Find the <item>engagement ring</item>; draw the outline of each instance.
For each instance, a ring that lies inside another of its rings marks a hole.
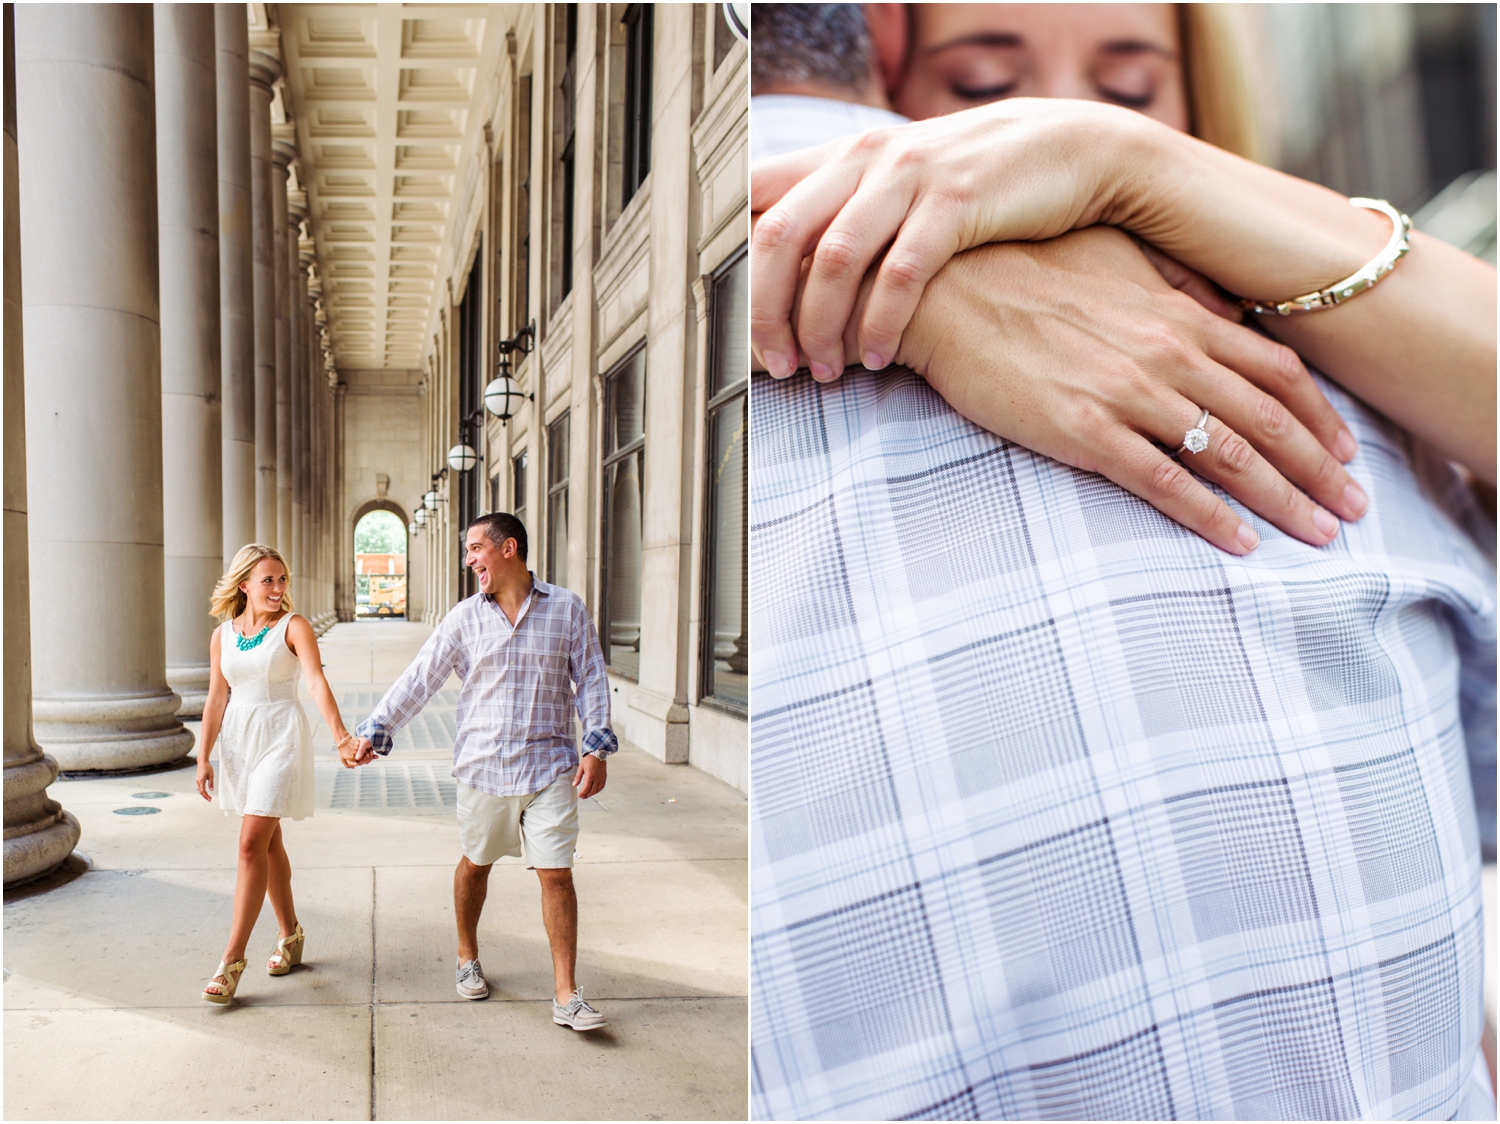
[[[1210,415],[1210,410],[1204,409],[1196,425],[1188,430],[1184,437],[1182,446],[1176,451],[1179,455],[1185,450],[1196,454],[1202,452],[1207,446],[1209,442],[1209,436],[1205,428]]]

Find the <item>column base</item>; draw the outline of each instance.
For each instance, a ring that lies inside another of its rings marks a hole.
[[[4,767],[4,882],[6,886],[35,878],[59,866],[68,858],[80,837],[81,829],[77,819],[48,797],[45,790],[57,777],[58,765],[50,757],[39,755],[31,760]]]
[[[55,760],[63,771],[111,771],[141,768],[180,760],[191,751],[195,737],[175,718],[182,701],[176,693],[171,692],[147,697],[60,699],[38,697],[34,699],[35,739]]]
[[[614,718],[623,727],[627,738],[655,758],[667,764],[686,764],[689,759],[690,728],[688,708],[683,704],[661,696],[628,681],[611,679],[611,683],[627,696],[627,707],[613,707]]]
[[[166,674],[168,685],[183,700],[176,713],[178,719],[196,720],[201,718],[206,703],[212,668],[206,665],[199,667],[167,667]]]

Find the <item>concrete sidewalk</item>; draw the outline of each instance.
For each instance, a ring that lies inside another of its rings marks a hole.
[[[611,759],[607,790],[582,806],[577,881],[580,910],[579,984],[611,1022],[606,1030],[583,1036],[551,1023],[551,971],[535,876],[513,858],[496,863],[479,938],[492,997],[466,1003],[453,990],[452,872],[459,853],[449,766],[456,683],[451,682],[385,759],[355,772],[343,771],[310,702],[303,703],[317,730],[318,808],[314,818],[284,825],[299,913],[307,934],[307,965],[280,979],[263,972],[277,929],[268,903],[251,940],[236,1005],[219,1009],[198,998],[228,935],[239,823],[197,797],[190,768],[141,776],[59,782],[52,792],[83,824],[80,848],[92,864],[6,894],[4,1092],[7,1118],[196,1119],[743,1119],[747,1111],[747,807],[743,794],[688,766],[665,766],[629,746]],[[413,656],[430,629],[403,621],[338,625],[323,640],[324,662],[350,729]]]

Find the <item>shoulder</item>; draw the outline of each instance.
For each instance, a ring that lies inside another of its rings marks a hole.
[[[544,582],[539,579],[534,579],[534,590],[546,599],[550,606],[571,612],[587,611],[580,595],[568,588]]]
[[[298,613],[290,613],[283,620],[288,638],[299,642],[316,639],[310,622],[302,615]]]

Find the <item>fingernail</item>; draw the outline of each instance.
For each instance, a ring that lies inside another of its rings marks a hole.
[[[1353,514],[1355,518],[1361,517],[1367,510],[1369,501],[1367,495],[1357,483],[1351,482],[1345,486],[1343,494],[1344,501],[1347,507]]]
[[[771,352],[764,352],[763,357],[768,372],[773,378],[782,379],[788,376],[794,367],[785,356],[779,353]]]
[[[1348,428],[1343,428],[1336,438],[1334,452],[1341,462],[1346,463],[1354,457],[1358,450],[1357,444]]]
[[[831,367],[825,364],[814,361],[809,362],[809,369],[815,380],[822,382],[831,381],[834,377],[834,373]]]
[[[864,353],[862,361],[866,369],[871,370],[881,370],[888,366],[887,360],[876,352],[871,351]]]
[[[1238,529],[1237,534],[1238,540],[1245,549],[1247,553],[1254,550],[1259,545],[1260,539],[1254,530],[1247,524],[1242,523]]]
[[[1339,523],[1335,516],[1321,507],[1315,505],[1313,509],[1313,521],[1318,531],[1323,535],[1331,538],[1338,533]]]

